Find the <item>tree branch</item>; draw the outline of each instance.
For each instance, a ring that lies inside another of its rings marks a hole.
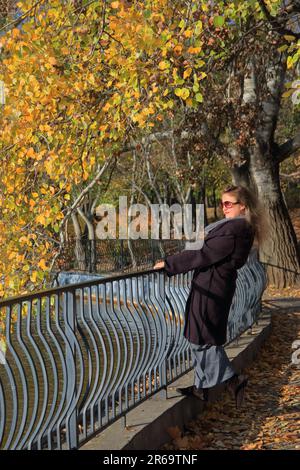
[[[22,15],[15,20],[14,20],[11,22],[6,24],[2,27],[0,29],[0,33],[5,30],[11,26],[12,26],[15,28],[17,28],[28,16],[42,1],[43,0],[38,0],[31,8]]]
[[[272,16],[269,11],[266,5],[264,0],[258,0],[259,5],[267,20],[270,24],[273,29],[277,31],[280,35],[289,35],[293,36],[298,39],[300,38],[300,34],[299,32],[295,32],[283,26],[282,27],[281,21],[284,21],[280,19],[280,18]],[[292,11],[294,11],[298,12],[298,7]]]
[[[286,180],[290,180],[294,182],[299,182],[300,180],[300,171],[297,171],[289,174],[283,173],[280,172],[280,177]]]
[[[299,133],[295,136],[279,146],[277,148],[275,152],[275,157],[279,163],[283,162],[284,160],[288,158],[297,151],[300,150],[300,130]]]
[[[85,188],[76,199],[74,203],[72,205],[67,211],[64,218],[61,223],[60,226],[60,230],[61,230],[69,216],[72,215],[79,205],[85,196],[99,180],[108,167],[110,163],[114,160],[115,156],[111,156],[107,161],[106,160],[102,167],[98,166],[98,172],[94,178]]]

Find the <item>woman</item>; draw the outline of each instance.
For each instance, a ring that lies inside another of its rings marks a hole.
[[[256,199],[246,188],[239,186],[232,186],[223,191],[221,204],[225,218],[215,224],[206,236],[202,248],[198,250],[186,250],[182,252],[168,257],[163,261],[155,264],[154,269],[164,268],[168,276],[194,270],[191,290],[186,305],[184,335],[190,343],[192,356],[194,360],[195,370],[195,377],[194,386],[178,389],[182,395],[193,395],[202,400],[207,400],[209,388],[224,382],[235,398],[237,407],[242,404],[247,378],[237,374],[231,365],[223,346],[226,342],[226,337],[228,317],[236,286],[237,270],[245,265],[255,237],[259,243],[261,235],[258,206]]]

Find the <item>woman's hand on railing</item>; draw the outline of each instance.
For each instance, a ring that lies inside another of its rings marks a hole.
[[[160,269],[164,268],[165,264],[165,262],[163,261],[159,261],[158,263],[157,261],[153,267],[153,269]]]

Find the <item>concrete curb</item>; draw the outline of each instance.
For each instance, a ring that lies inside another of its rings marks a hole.
[[[126,427],[124,427],[124,418],[121,418],[81,447],[80,450],[157,450],[171,439],[167,429],[176,426],[181,429],[203,411],[205,404],[192,397],[187,398],[178,395],[176,387],[192,385],[195,372],[191,371],[171,384],[167,391],[167,398],[162,396],[162,392],[158,393],[138,406],[126,415]],[[251,363],[257,355],[260,348],[270,334],[271,328],[271,314],[263,311],[257,324],[249,331],[243,334],[239,339],[238,343],[227,346],[226,351],[236,370],[240,371]],[[209,401],[220,399],[225,385],[219,385],[210,391]]]

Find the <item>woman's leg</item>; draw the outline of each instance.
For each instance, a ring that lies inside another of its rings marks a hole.
[[[201,392],[204,396],[200,399],[208,400],[208,389],[218,384],[225,382],[227,387],[235,399],[237,408],[241,406],[244,398],[245,388],[248,382],[248,378],[237,374],[233,368],[230,362],[223,346],[205,345],[197,345],[190,343],[191,351],[194,362],[194,369],[195,375],[194,382],[194,386],[187,387],[183,389],[177,389],[184,395],[193,395],[197,396]]]
[[[194,360],[195,374],[195,379],[194,384],[196,388],[210,388],[218,384],[226,381],[237,374],[231,365],[223,346],[205,345],[196,345],[191,343],[191,352]]]

